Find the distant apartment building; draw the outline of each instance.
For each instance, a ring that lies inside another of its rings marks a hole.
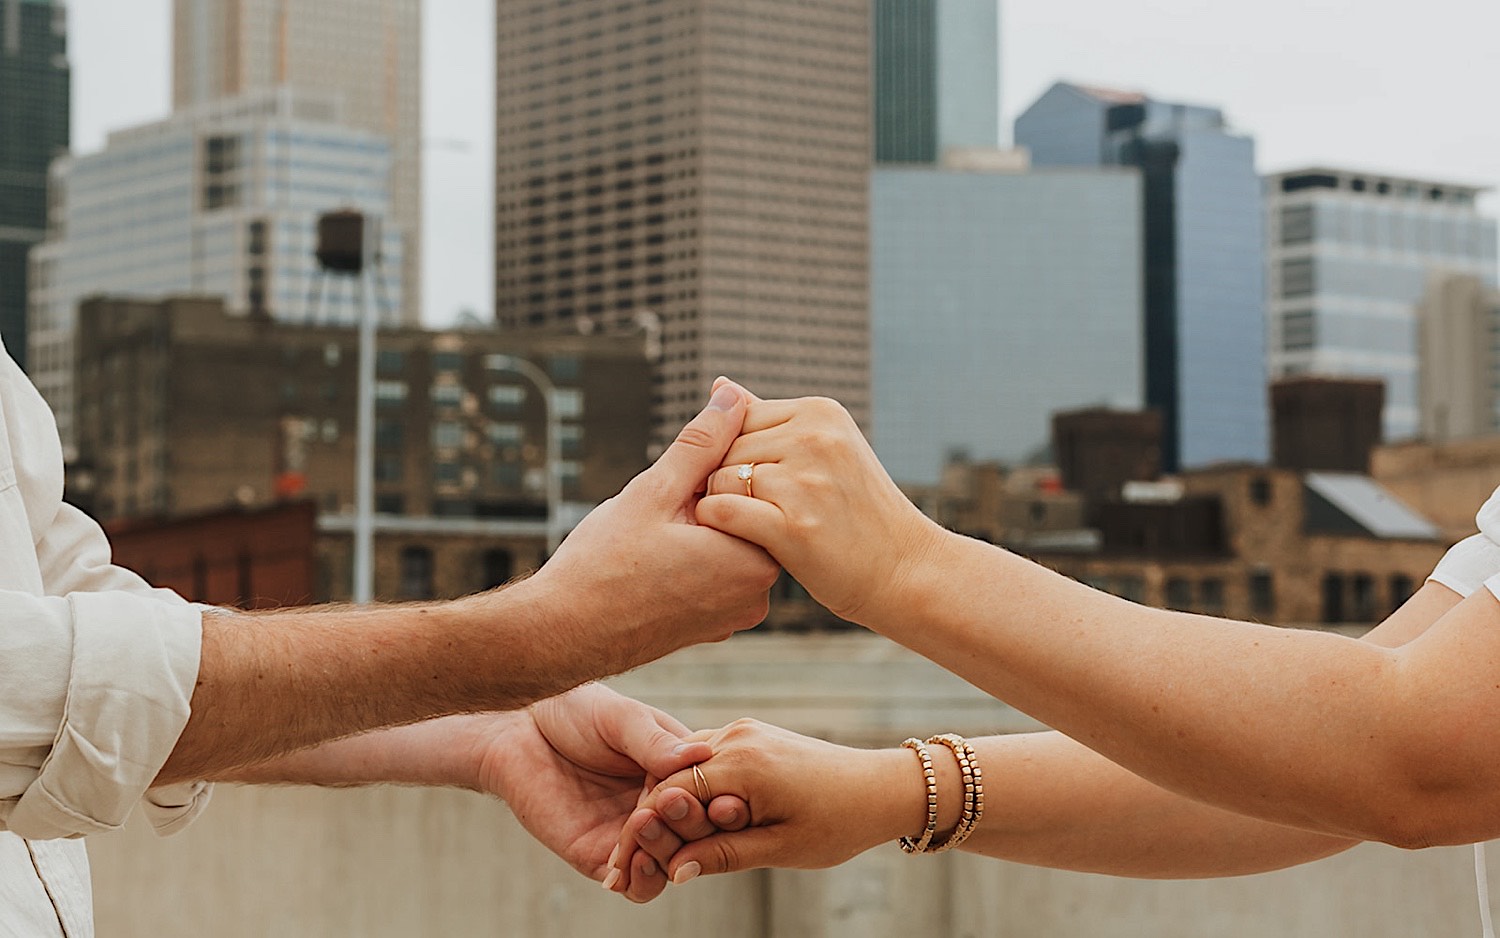
[[[1143,187],[1140,215],[1144,306],[1145,404],[1164,415],[1163,467],[1167,472],[1225,461],[1265,461],[1269,448],[1264,316],[1264,253],[1260,181],[1254,166],[1254,140],[1231,129],[1220,109],[1162,101],[1137,93],[1058,82],[1027,109],[1015,123],[1015,144],[1028,149],[1037,167],[1136,167]]]
[[[220,301],[189,298],[158,301],[95,298],[80,309],[78,456],[69,482],[100,519],[182,516],[234,506],[257,506],[309,497],[318,504],[324,531],[346,531],[354,500],[357,331],[341,326],[279,323],[266,319],[228,316]],[[641,335],[521,337],[484,330],[453,332],[395,329],[380,333],[376,365],[375,508],[380,515],[405,516],[380,530],[414,530],[428,519],[540,519],[546,515],[546,410],[542,394],[505,359],[521,357],[541,368],[555,385],[563,500],[588,505],[605,500],[646,465],[649,376]]]
[[[381,217],[403,240],[398,262],[402,276],[398,318],[410,326],[421,322],[422,194],[422,0],[173,0],[173,99],[175,111],[196,113],[218,101],[287,88],[336,99],[340,123],[379,136],[390,145],[390,197]]]
[[[497,7],[496,234],[495,298],[497,320],[506,332],[584,331],[642,322],[661,339],[651,411],[660,445],[697,412],[716,375],[727,374],[769,398],[823,393],[839,399],[865,424],[869,418],[868,174],[871,165],[869,0],[674,0],[576,0],[570,3],[501,3]]]
[[[1490,435],[1500,432],[1500,289],[1476,275],[1447,273],[1433,275],[1417,307],[1419,436],[1426,441],[1439,442]]]
[[[1417,307],[1432,275],[1467,274],[1492,287],[1496,284],[1496,222],[1479,214],[1475,199],[1483,190],[1475,186],[1326,167],[1312,167],[1268,176],[1264,182],[1267,219],[1270,365],[1274,377],[1309,375],[1381,379],[1386,383],[1384,430],[1387,440],[1413,438],[1422,428]]]
[[[32,377],[54,411],[70,457],[74,441],[73,360],[76,310],[83,298],[98,294],[153,298],[176,293],[224,297],[231,312],[286,320],[352,323],[362,314],[359,295],[349,283],[324,278],[314,257],[317,216],[334,208],[355,207],[375,216],[388,215],[391,154],[385,139],[340,125],[334,103],[284,90],[218,102],[157,122],[111,134],[102,152],[58,159],[51,171],[51,204],[46,241],[32,252],[29,333]],[[399,323],[403,245],[399,233],[385,227],[371,244],[383,257],[366,301],[386,324]]]
[[[27,367],[27,252],[44,237],[46,228],[48,166],[54,158],[67,150],[70,137],[70,70],[67,54],[67,20],[65,4],[51,0],[0,0],[0,341],[23,368]]]
[[[872,437],[876,450],[898,483],[936,484],[950,455],[1015,464],[1047,459],[1052,412],[1094,406],[1139,409],[1144,395],[1139,176],[1124,169],[1003,169],[1013,155],[995,154],[1003,168],[985,169],[973,150],[964,166],[878,166],[871,182]]]
[[[999,144],[999,0],[875,0],[872,11],[874,156],[877,163],[937,163],[954,148],[996,148]]]

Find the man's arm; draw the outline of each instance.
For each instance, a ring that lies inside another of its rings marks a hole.
[[[762,620],[777,567],[760,549],[692,522],[701,484],[739,432],[746,401],[732,386],[722,389],[653,466],[584,520],[538,574],[513,586],[448,603],[233,617],[205,616],[199,673],[187,724],[156,782],[224,777],[237,768],[350,734],[449,714],[518,708],[589,680],[633,668],[691,643],[723,639]]]

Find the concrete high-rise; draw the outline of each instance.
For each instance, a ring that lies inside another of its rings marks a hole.
[[[1417,309],[1418,337],[1418,401],[1420,409],[1419,434],[1422,440],[1439,443],[1500,433],[1500,291],[1489,281],[1472,274],[1434,274]]]
[[[69,147],[70,73],[67,57],[66,11],[62,3],[49,0],[0,0],[0,338],[15,360],[26,368],[27,255],[32,246],[44,238],[47,213],[47,173],[51,160]]]
[[[392,157],[391,206],[386,225],[400,230],[404,239],[402,320],[410,324],[420,321],[422,219],[421,0],[174,0],[173,100],[176,110],[190,109],[221,99],[285,86],[338,99],[340,119],[351,127],[382,135],[390,141]]]
[[[1015,138],[1038,166],[1135,166],[1142,176],[1146,383],[1146,405],[1162,412],[1165,421],[1163,467],[1167,472],[1223,461],[1265,461],[1270,450],[1264,317],[1264,250],[1260,179],[1254,167],[1254,140],[1231,131],[1216,108],[1161,102],[1141,94],[1057,83],[1016,119]]]
[[[1386,440],[1409,439],[1421,430],[1449,434],[1473,423],[1455,411],[1437,422],[1458,421],[1443,431],[1419,401],[1419,351],[1417,307],[1434,275],[1465,275],[1494,287],[1497,273],[1496,221],[1479,214],[1475,201],[1483,189],[1469,185],[1326,167],[1311,167],[1267,176],[1265,183],[1268,253],[1270,365],[1273,377],[1305,375],[1383,379],[1387,389],[1383,423]],[[1434,333],[1426,337],[1453,351],[1475,338],[1461,327],[1458,347]],[[1422,328],[1454,329],[1459,320],[1440,316]],[[1459,403],[1445,392],[1438,395],[1450,404]],[[1466,373],[1460,383],[1476,376]]]
[[[317,218],[324,211],[349,206],[381,218],[389,213],[390,148],[383,137],[351,129],[338,122],[334,103],[283,90],[214,102],[161,121],[112,133],[102,151],[55,160],[50,175],[50,209],[47,239],[32,251],[29,321],[32,378],[55,412],[67,452],[73,451],[75,329],[78,302],[95,293],[148,298],[177,293],[223,297],[231,311],[294,321],[355,322],[360,312],[357,294],[347,285],[322,280],[314,257]],[[387,326],[399,323],[403,242],[397,233],[386,230],[376,240],[382,257],[373,297]]]
[[[697,412],[715,375],[730,374],[765,396],[824,394],[840,399],[863,423],[869,416],[868,195],[870,165],[870,10],[867,0],[825,0],[815,4],[778,0],[577,0],[571,3],[500,3],[497,34],[496,314],[503,329],[588,331],[644,322],[661,337],[652,415],[660,443]]]
[[[936,163],[953,148],[993,149],[999,145],[999,0],[875,0],[873,7],[873,100],[875,161],[882,163]]]

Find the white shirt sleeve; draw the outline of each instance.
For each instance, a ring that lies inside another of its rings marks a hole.
[[[1500,487],[1477,513],[1476,522],[1479,532],[1461,541],[1447,552],[1428,579],[1441,584],[1466,597],[1483,585],[1500,597]]]
[[[202,611],[169,591],[152,589],[134,573],[111,564],[108,543],[98,525],[72,506],[64,505],[35,548],[47,596],[0,590],[5,625],[0,653],[0,678],[8,690],[0,715],[0,825],[21,836],[37,839],[79,836],[119,829],[138,802],[160,834],[180,830],[205,807],[210,787],[202,783],[149,788],[186,725],[199,665]]]

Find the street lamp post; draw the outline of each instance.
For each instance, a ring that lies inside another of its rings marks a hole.
[[[526,359],[510,355],[495,355],[490,360],[494,369],[509,371],[519,374],[531,381],[543,395],[546,430],[546,452],[547,554],[550,558],[561,542],[561,504],[562,500],[560,416],[555,385],[544,371]]]

